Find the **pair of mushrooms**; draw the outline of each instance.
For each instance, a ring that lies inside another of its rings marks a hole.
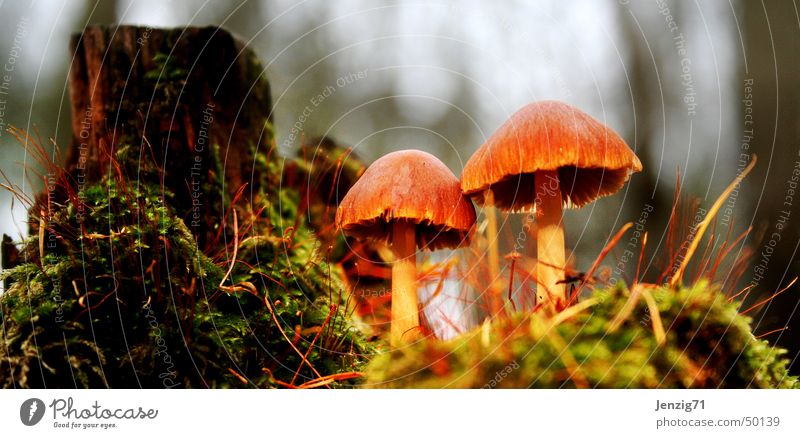
[[[393,253],[392,277],[391,344],[398,345],[416,336],[419,324],[416,279],[416,247],[431,249],[460,247],[468,244],[476,218],[471,198],[478,204],[511,212],[534,212],[537,222],[537,297],[540,302],[565,303],[564,267],[566,262],[562,213],[563,207],[580,207],[600,197],[612,194],[620,189],[632,173],[642,170],[641,163],[619,135],[581,110],[560,102],[544,101],[531,104],[518,111],[479,148],[466,164],[460,182],[444,164],[431,154],[415,150],[407,150],[390,153],[374,162],[343,198],[336,215],[336,226],[351,236],[390,242]]]

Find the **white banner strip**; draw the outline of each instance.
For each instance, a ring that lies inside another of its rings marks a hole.
[[[182,436],[255,436],[322,436],[327,437],[392,436],[444,436],[453,437],[540,436],[544,433],[557,433],[559,437],[578,436],[647,436],[800,437],[800,418],[796,415],[800,401],[800,391],[752,390],[431,390],[57,390],[5,390],[0,398],[0,423],[5,437],[38,436],[127,436],[140,438],[178,432]]]

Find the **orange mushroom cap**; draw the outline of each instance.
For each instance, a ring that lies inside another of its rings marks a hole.
[[[493,190],[495,205],[499,208],[512,211],[532,210],[534,204],[534,173],[541,170],[557,170],[565,207],[580,207],[600,197],[615,193],[625,184],[631,173],[641,171],[642,167],[639,159],[616,132],[584,112],[570,105],[555,101],[543,101],[530,104],[519,110],[479,148],[465,165],[461,181],[463,191],[479,204],[483,205],[485,193],[489,189]]]
[[[452,248],[468,244],[471,231],[476,219],[475,209],[471,201],[462,193],[458,179],[444,164],[431,154],[416,150],[404,150],[385,155],[373,163],[347,193],[341,202],[336,214],[336,225],[348,235],[366,239],[389,240],[393,221],[404,220],[416,225],[416,243],[421,248],[427,247],[431,249]]]

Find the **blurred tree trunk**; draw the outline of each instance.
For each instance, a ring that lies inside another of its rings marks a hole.
[[[117,18],[117,12],[119,9],[119,0],[87,0],[86,3],[83,19],[76,22],[82,27],[87,23],[91,24],[108,25],[116,24]]]
[[[662,94],[660,89],[661,85],[657,79],[664,59],[674,55],[660,51],[664,47],[654,43],[649,49],[646,42],[652,38],[647,29],[642,33],[630,12],[634,5],[630,8],[618,8],[619,18],[628,46],[624,48],[627,55],[625,65],[628,70],[633,103],[628,120],[635,121],[623,135],[627,142],[636,148],[636,153],[644,167],[643,172],[632,177],[636,183],[630,185],[630,215],[633,220],[638,220],[641,213],[648,205],[652,207],[652,213],[647,220],[647,231],[652,236],[661,236],[665,230],[672,207],[673,187],[659,186],[657,179],[660,147],[656,139],[660,133],[659,129],[665,116],[663,108],[669,108],[670,102],[662,102],[659,98]],[[651,280],[658,276],[667,260],[657,257],[654,261],[654,266],[644,274]],[[663,242],[661,251],[656,246],[658,239],[651,238],[648,250],[647,260],[651,259],[652,254],[663,254]],[[660,170],[673,172],[672,167]],[[637,17],[643,16],[636,12]]]
[[[756,290],[763,294],[768,294],[785,285],[800,272],[800,262],[797,251],[800,238],[800,187],[794,187],[794,194],[790,193],[790,181],[800,159],[800,34],[796,5],[789,1],[767,0],[763,2],[742,1],[742,14],[737,14],[744,34],[745,61],[741,72],[742,99],[747,98],[744,94],[744,81],[752,80],[753,135],[749,152],[758,155],[758,164],[744,186],[749,187],[747,200],[742,202],[740,216],[748,221],[754,216],[754,237],[751,241],[755,250],[751,268],[745,273],[745,280],[757,285]],[[755,320],[757,334],[786,326],[789,330],[770,337],[796,353],[800,348],[797,314],[798,292],[796,287],[775,299],[769,308],[763,321]],[[779,236],[772,254],[765,257],[765,251],[771,251],[769,242]],[[763,274],[755,270],[760,265],[767,266]],[[800,369],[796,360],[793,369],[795,373]]]

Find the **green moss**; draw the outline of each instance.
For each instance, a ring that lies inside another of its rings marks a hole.
[[[593,292],[596,304],[553,326],[547,318],[539,314],[527,315],[520,314],[482,326],[449,341],[424,340],[413,345],[377,357],[369,364],[366,386],[373,387],[476,388],[484,387],[521,388],[599,387],[604,388],[789,388],[798,386],[797,378],[788,375],[786,352],[752,336],[747,317],[738,314],[736,304],[729,303],[715,287],[701,282],[695,286],[678,289],[660,287],[652,290],[666,334],[665,342],[660,346],[653,331],[650,312],[644,300],[640,298],[617,330],[608,329],[631,295],[623,286]]]
[[[227,280],[219,287],[233,257],[234,233],[231,213],[225,220],[224,234],[204,251],[199,248],[195,237],[171,207],[172,193],[163,193],[158,184],[132,184],[120,176],[108,175],[99,182],[85,186],[79,196],[83,203],[56,209],[46,221],[45,256],[40,258],[38,234],[23,242],[22,248],[29,262],[4,272],[3,279],[11,279],[11,286],[1,298],[4,337],[0,355],[0,373],[4,387],[274,387],[293,380],[298,385],[318,377],[362,368],[374,348],[357,329],[347,306],[338,265],[326,263],[313,230],[298,213],[299,189],[270,183],[282,180],[283,163],[274,157],[260,163],[266,166],[260,173],[265,182],[250,204],[236,206],[241,231],[250,228],[246,235],[238,236],[237,261]],[[314,371],[306,364],[294,379],[303,359],[295,349],[305,354]],[[120,148],[118,158],[124,159],[129,149]],[[327,318],[327,325],[308,351]]]

